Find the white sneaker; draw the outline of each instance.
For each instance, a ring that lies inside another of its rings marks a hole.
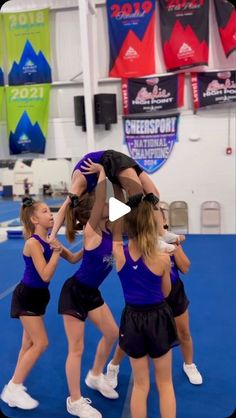
[[[102,418],[102,414],[97,410],[91,406],[92,401],[88,398],[83,398],[82,396],[79,400],[72,402],[70,397],[68,397],[66,401],[66,404],[68,413],[73,414],[71,415],[77,416],[81,418]]]
[[[169,254],[174,252],[176,248],[175,245],[166,243],[166,242],[159,238],[158,243],[158,248],[160,252]]]
[[[113,365],[110,361],[109,364],[107,366],[106,378],[108,382],[113,389],[117,387],[118,383],[118,379],[119,369],[120,368],[119,365]]]
[[[111,399],[117,399],[120,395],[112,388],[107,380],[105,375],[101,373],[99,376],[93,376],[91,372],[92,371],[89,371],[86,377],[85,382],[87,386],[93,389],[97,390],[105,397]]]
[[[28,410],[30,410],[36,408],[39,404],[39,402],[31,397],[26,391],[27,390],[23,385],[19,384],[15,384],[10,381],[4,388],[1,394],[1,398],[4,402],[8,404],[9,407],[17,407],[21,409]]]
[[[172,232],[165,230],[165,231],[162,237],[165,242],[171,244],[175,243],[179,241],[180,241],[180,236]]]
[[[202,377],[195,364],[193,363],[189,365],[188,365],[184,363],[183,365],[183,369],[187,376],[190,382],[191,383],[195,385],[199,385],[203,383],[203,381]]]

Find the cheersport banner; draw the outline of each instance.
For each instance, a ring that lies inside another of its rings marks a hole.
[[[227,71],[223,70],[221,71],[192,73],[191,77],[192,79],[192,87],[194,106],[197,110],[197,108],[215,104],[221,104],[227,102],[236,102],[236,71]]]
[[[162,45],[165,63],[167,71],[171,71],[188,68],[200,65],[208,65],[209,21],[209,0],[159,0],[160,21]]]
[[[232,3],[226,0],[214,0],[217,21],[222,44],[227,58],[232,52],[236,50],[236,12],[235,8]]]
[[[110,62],[109,77],[137,77],[152,74],[156,72],[155,67],[154,31],[155,25],[155,0],[134,1],[132,0],[106,0],[110,48]]]
[[[3,15],[7,47],[7,55],[8,75],[9,85],[19,85],[39,83],[50,83],[52,80],[51,76],[50,53],[49,15],[49,10],[47,9],[33,11],[16,13],[4,13]]]
[[[1,39],[0,44],[0,86],[4,85],[4,81],[3,66],[3,45],[2,38],[3,40],[2,23],[2,19],[0,14],[0,41]]]
[[[10,154],[35,153],[43,154],[45,150],[48,121],[50,85],[36,85],[12,87],[6,87],[7,120],[7,124],[10,148]]]
[[[125,115],[130,114],[139,113],[154,112],[158,110],[166,110],[176,108],[183,106],[184,78],[184,74],[175,74],[166,76],[156,77],[142,78],[122,79],[123,111]]]
[[[158,170],[168,159],[172,151],[174,145],[178,138],[177,134],[178,128],[179,114],[173,114],[171,115],[152,118],[148,117],[143,118],[139,117],[131,118],[127,117],[123,117],[124,127],[125,141],[128,147],[129,153],[132,158],[148,173],[152,173]]]

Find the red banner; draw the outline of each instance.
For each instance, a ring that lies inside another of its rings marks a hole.
[[[110,62],[109,77],[139,77],[156,73],[155,64],[155,58],[154,39],[156,18],[155,11],[155,0],[142,0],[138,1],[128,0],[106,0],[108,24],[110,53]]]
[[[201,65],[208,65],[209,21],[209,0],[159,0],[160,16],[160,23],[162,43],[164,58],[167,71],[173,71]]]
[[[217,21],[222,44],[227,58],[232,52],[236,50],[236,11],[233,5],[230,1],[224,0],[214,0],[215,5],[216,17]]]

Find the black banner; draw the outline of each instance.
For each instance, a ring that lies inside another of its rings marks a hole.
[[[208,65],[209,23],[209,0],[159,0],[160,18],[160,25],[164,58],[167,71],[172,71],[189,68],[200,65]]]
[[[236,12],[235,8],[231,2],[224,0],[214,0],[217,21],[220,35],[222,44],[227,58],[232,52],[236,50]]]
[[[236,102],[236,71],[229,71],[221,70],[223,71],[208,72],[192,73],[192,86],[194,106],[196,109],[200,107],[217,104],[221,104],[227,102]]]
[[[174,109],[183,106],[184,78],[184,74],[176,74],[158,77],[122,79],[123,112],[126,116],[128,114],[154,112],[160,110],[165,110]]]

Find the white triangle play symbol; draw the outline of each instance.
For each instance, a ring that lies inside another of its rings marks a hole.
[[[109,198],[109,220],[112,222],[116,220],[125,215],[131,211],[131,208],[117,199],[113,197]]]

